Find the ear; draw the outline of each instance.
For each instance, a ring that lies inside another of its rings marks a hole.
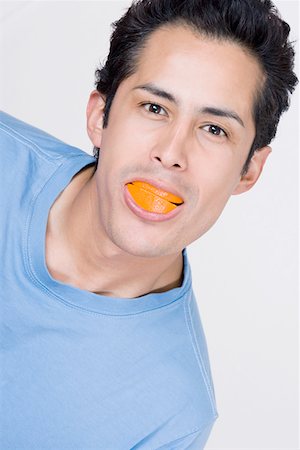
[[[103,128],[103,120],[105,104],[105,97],[96,90],[94,90],[90,95],[88,103],[86,112],[87,118],[87,130],[89,137],[92,142],[94,146],[100,148],[101,144]]]
[[[247,191],[252,188],[258,179],[261,173],[267,158],[272,150],[269,146],[265,146],[255,151],[255,152],[250,162],[247,173],[242,176],[239,182],[233,191],[232,195],[240,194]]]

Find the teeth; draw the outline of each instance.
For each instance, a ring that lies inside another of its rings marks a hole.
[[[177,205],[182,203],[182,201],[180,198],[168,193],[164,191],[161,191],[146,183],[137,182],[127,184],[128,189],[135,202],[142,208],[150,212],[153,212],[161,214],[165,214],[175,209]],[[180,200],[181,202],[176,204],[172,202],[166,198],[163,198],[159,195],[156,194],[156,192],[165,193],[165,197],[171,196],[172,199]],[[148,189],[149,186],[154,189]],[[144,188],[147,187],[147,189]]]

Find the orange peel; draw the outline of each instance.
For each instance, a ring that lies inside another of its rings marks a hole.
[[[175,209],[179,204],[183,203],[182,198],[170,193],[157,188],[150,184],[145,182],[139,181],[135,181],[127,184],[128,189],[135,202],[142,208],[147,211],[161,214],[165,214]]]

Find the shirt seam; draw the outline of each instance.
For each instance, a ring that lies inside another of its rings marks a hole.
[[[159,306],[148,310],[134,313],[124,314],[114,314],[110,312],[101,311],[101,312],[96,311],[80,306],[74,305],[73,303],[69,302],[52,290],[42,282],[36,274],[33,266],[31,256],[29,250],[29,239],[34,212],[35,204],[38,197],[49,181],[59,169],[63,163],[63,160],[57,166],[55,171],[50,176],[40,189],[34,194],[28,210],[22,247],[23,249],[23,260],[25,268],[27,274],[36,286],[43,289],[44,292],[51,298],[53,298],[58,301],[66,307],[86,313],[94,315],[100,315],[109,317],[124,317],[135,316],[139,314],[146,314],[162,308],[166,308],[179,300],[186,295],[186,294],[191,287],[191,279],[187,279],[187,284],[183,292],[176,298],[166,305]],[[82,158],[82,155],[73,155],[73,158]]]
[[[4,122],[0,121],[2,127],[2,131],[15,140],[19,142],[33,150],[35,154],[48,162],[55,164],[55,160],[63,160],[65,159],[64,155],[58,155],[55,157],[46,152],[36,143],[19,132],[9,126]],[[61,145],[65,145],[70,147],[57,139],[53,138],[58,143]],[[49,138],[52,137],[48,134]]]
[[[35,194],[29,207],[23,240],[23,256],[24,266],[27,274],[37,287],[44,289],[43,290],[50,298],[54,298],[66,307],[90,314],[95,315],[102,315],[114,317],[122,317],[135,316],[138,314],[143,314],[150,313],[157,309],[165,308],[184,297],[191,287],[191,279],[188,280],[186,287],[179,297],[177,297],[167,305],[160,306],[144,311],[126,314],[113,314],[110,312],[103,312],[94,311],[90,309],[75,305],[69,302],[54,292],[43,283],[35,273],[29,251],[29,238],[34,210],[34,205],[42,190],[53,175],[60,167],[60,164],[54,173],[53,172],[41,189]],[[73,157],[81,157],[81,155],[77,155]]]
[[[53,298],[67,308],[71,308],[80,312],[89,314],[95,316],[105,316],[112,319],[118,318],[120,319],[124,318],[128,318],[143,314],[152,313],[152,312],[163,308],[165,309],[172,306],[184,297],[190,287],[190,282],[187,286],[186,290],[178,297],[166,305],[159,306],[143,311],[133,313],[123,314],[114,314],[110,312],[101,311],[94,311],[90,309],[75,305],[69,302],[58,295],[46,286],[36,277],[34,272],[30,266],[30,270],[26,270],[28,275],[35,285],[40,288],[46,293],[48,297]],[[27,256],[29,260],[30,259],[28,254]]]
[[[197,362],[200,369],[201,375],[204,381],[208,396],[210,401],[210,405],[213,415],[217,415],[215,404],[214,396],[212,386],[202,358],[201,352],[197,344],[197,339],[196,339],[194,327],[191,319],[191,315],[190,304],[192,296],[189,297],[185,303],[184,307],[186,324],[188,329],[192,345]]]

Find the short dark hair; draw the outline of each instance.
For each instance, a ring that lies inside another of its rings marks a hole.
[[[288,41],[290,29],[289,25],[281,19],[280,14],[270,0],[136,0],[119,20],[113,23],[114,30],[110,40],[110,49],[108,57],[104,65],[97,69],[95,73],[97,90],[106,97],[103,126],[107,127],[110,108],[114,97],[120,83],[134,73],[137,68],[140,54],[152,32],[163,25],[180,24],[186,25],[204,36],[236,42],[251,53],[259,63],[265,76],[263,86],[257,94],[253,107],[253,117],[256,129],[256,134],[241,174],[246,174],[251,159],[255,151],[269,144],[275,135],[281,114],[289,108],[289,93],[293,92],[298,81],[294,71],[294,52],[292,43]]]

